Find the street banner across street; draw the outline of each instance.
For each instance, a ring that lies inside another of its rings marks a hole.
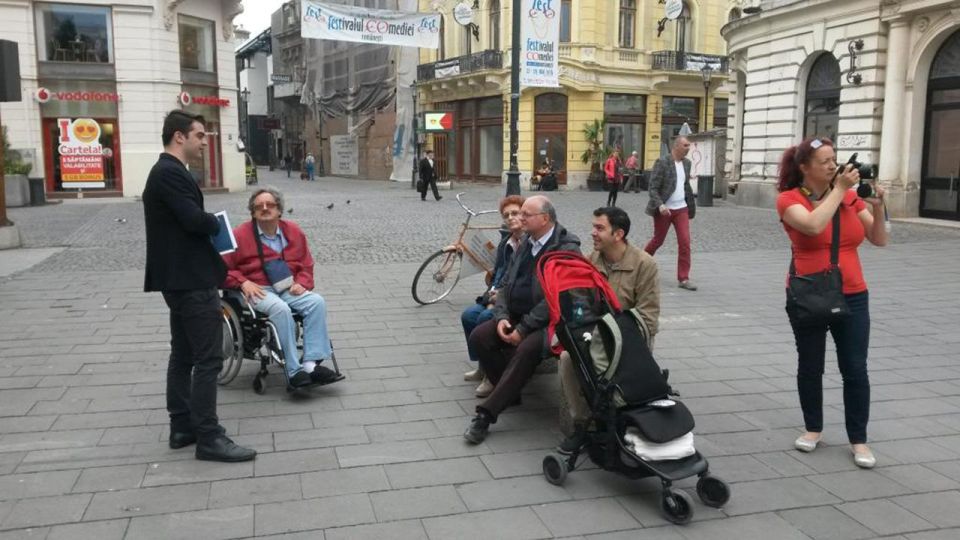
[[[348,5],[333,5],[305,0],[303,4],[303,18],[301,26],[301,36],[307,38],[439,49],[440,13],[429,14],[372,9]]]
[[[521,23],[521,48],[520,85],[527,87],[559,87],[558,43],[560,30],[559,0],[522,0]]]

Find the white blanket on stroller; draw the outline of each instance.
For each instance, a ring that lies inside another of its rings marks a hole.
[[[645,440],[640,434],[639,430],[633,427],[627,427],[624,437],[625,445],[634,453],[645,461],[656,461],[681,459],[690,456],[695,453],[693,432],[689,432],[682,436],[666,443],[659,444]]]

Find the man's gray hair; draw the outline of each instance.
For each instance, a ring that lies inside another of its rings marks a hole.
[[[546,197],[543,197],[541,205],[541,211],[545,213],[548,217],[551,223],[557,223],[557,215],[555,207],[552,204]]]
[[[248,201],[248,209],[252,215],[254,211],[254,202],[259,195],[266,193],[272,195],[278,206],[278,210],[282,214],[284,210],[284,199],[282,193],[276,188],[269,186],[265,186],[260,188],[259,188],[253,192]]]

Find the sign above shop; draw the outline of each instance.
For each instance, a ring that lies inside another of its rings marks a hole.
[[[473,19],[473,10],[471,6],[465,2],[461,2],[455,6],[453,12],[454,20],[461,25],[466,26],[472,23]]]
[[[424,112],[424,130],[428,132],[434,132],[449,131],[453,129],[454,120],[454,116],[452,112]]]
[[[112,92],[88,91],[52,91],[44,87],[39,87],[35,94],[35,98],[39,103],[44,104],[54,99],[62,101],[70,101],[87,102],[91,101],[104,102],[118,102],[120,98],[119,94]]]
[[[665,8],[665,15],[667,19],[671,20],[675,20],[681,16],[683,9],[683,0],[666,0]]]
[[[177,98],[183,107],[192,104],[205,105],[221,107],[230,107],[230,100],[218,97],[219,96],[192,96],[188,91],[182,91]]]
[[[278,83],[287,83],[292,82],[292,75],[286,74],[278,74],[274,73],[276,74],[271,74],[271,81]]]

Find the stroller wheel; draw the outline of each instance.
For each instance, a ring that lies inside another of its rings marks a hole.
[[[567,476],[568,470],[566,461],[560,456],[554,454],[550,454],[543,458],[542,467],[544,476],[549,483],[559,486],[563,484]]]
[[[726,504],[730,497],[730,488],[724,481],[716,477],[708,475],[704,475],[698,481],[696,487],[696,491],[703,504],[710,507],[719,508]]]
[[[692,498],[686,492],[681,490],[675,491],[665,491],[662,496],[661,501],[661,510],[668,521],[680,525],[686,524],[690,522],[693,516],[694,511]]]
[[[262,395],[265,391],[265,382],[262,376],[256,375],[253,381],[253,389],[255,393]]]

